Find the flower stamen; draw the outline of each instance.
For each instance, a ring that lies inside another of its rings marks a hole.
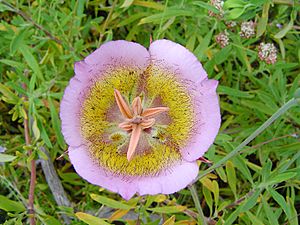
[[[129,162],[132,158],[135,152],[138,142],[139,141],[142,129],[141,125],[133,124],[132,127],[132,131],[131,136],[127,153],[127,159]]]
[[[143,117],[150,117],[155,116],[163,112],[165,112],[169,111],[169,108],[167,107],[157,107],[153,108],[149,108],[144,110],[142,114]]]
[[[125,101],[122,96],[120,92],[116,89],[115,88],[114,93],[115,99],[120,111],[124,117],[128,118],[132,118],[132,113],[130,109]]]
[[[155,123],[155,119],[153,118],[149,119],[147,119],[142,122],[141,125],[143,129],[151,128]]]
[[[137,146],[142,132],[144,130],[150,128],[154,125],[156,120],[150,117],[156,116],[161,113],[169,111],[169,107],[160,107],[150,108],[143,110],[141,98],[139,96],[133,99],[132,104],[131,103],[132,111],[129,107],[119,91],[115,89],[114,92],[115,99],[119,109],[125,120],[125,121],[119,124],[119,128],[131,133],[131,135],[127,152],[127,160],[130,161],[134,155]]]
[[[141,99],[140,97],[136,97],[133,101],[132,104],[132,108],[134,116],[135,115],[139,115],[141,114],[143,109],[142,108],[142,104]]]

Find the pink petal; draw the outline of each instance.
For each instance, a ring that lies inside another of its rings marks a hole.
[[[196,102],[195,105],[195,109],[197,116],[198,121],[195,127],[194,126],[193,134],[188,143],[181,151],[183,158],[188,161],[192,161],[196,160],[202,156],[208,149],[213,143],[215,138],[218,133],[220,127],[221,121],[220,109],[218,97],[216,90],[219,81],[213,80],[209,80],[207,79],[203,81],[196,84],[197,88],[194,94],[193,93]]]
[[[192,184],[198,174],[199,170],[198,166],[196,162],[190,162],[184,161],[168,169],[157,177],[152,177],[144,178],[137,182],[138,188],[138,193],[141,195],[149,194],[153,195],[161,193],[164,194],[171,194],[177,192],[182,189],[183,189],[190,184]]]
[[[89,87],[96,81],[101,78],[107,69],[112,69],[117,67],[124,66],[140,73],[144,71],[149,64],[149,54],[146,48],[136,43],[124,41],[112,41],[104,44],[94,52],[80,62],[76,62],[74,67],[75,75],[70,81],[68,86],[65,90],[61,103],[60,110],[60,115],[62,122],[62,132],[68,145],[73,146],[78,146],[83,144],[80,128],[80,110],[84,99],[89,90]]]
[[[131,66],[137,66],[142,70],[146,68],[149,64],[150,57],[148,52],[146,48],[141,45],[137,43],[120,40],[115,41],[111,41],[101,45],[98,49],[85,58],[84,62],[89,65],[93,65],[93,66],[101,64],[103,65],[108,64],[113,64]]]
[[[137,43],[120,40],[115,41],[111,41],[101,45],[101,46],[89,55],[83,60],[75,63],[74,69],[75,71],[75,76],[80,80],[87,82],[93,80],[97,77],[101,77],[105,71],[109,68],[113,68],[122,66],[134,68],[137,72],[143,73],[146,68],[149,64],[150,60],[150,55],[146,48],[141,45]]]
[[[64,95],[61,101],[60,108],[60,117],[62,122],[61,126],[64,137],[68,145],[77,146],[81,145],[83,142],[82,138],[80,134],[80,110],[81,104],[85,91],[85,84],[78,80],[75,75],[70,81],[69,84],[65,90]]]
[[[198,167],[196,162],[185,162],[185,161],[167,169],[159,175],[154,177],[121,177],[110,173],[106,171],[93,161],[89,155],[88,151],[84,145],[77,148],[69,147],[69,157],[77,173],[89,182],[93,184],[101,186],[113,192],[117,192],[125,199],[130,199],[135,193],[139,193],[140,195],[151,194],[156,194],[160,193],[165,194],[170,194],[178,191],[184,188],[189,184],[194,181],[198,173]]]
[[[191,52],[181,45],[168,40],[158,40],[153,42],[150,46],[149,50],[151,57],[151,59],[155,65],[160,65],[163,67],[170,67],[167,69],[171,69],[179,75],[180,79],[184,79],[188,81],[199,82],[205,79],[207,75],[201,64],[195,56]]]

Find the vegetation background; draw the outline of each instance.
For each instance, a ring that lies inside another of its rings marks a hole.
[[[207,1],[179,0],[154,1],[132,0],[79,0],[25,0],[1,1],[0,6],[0,154],[0,224],[29,224],[34,216],[37,224],[166,224],[241,224],[274,225],[285,224],[298,225],[300,202],[300,144],[299,139],[300,109],[293,97],[299,97],[296,92],[300,81],[300,29],[299,0],[228,0],[219,8]],[[200,176],[194,185],[173,195],[137,196],[126,203],[120,196],[86,182],[77,175],[64,152],[68,149],[60,132],[59,105],[64,89],[73,75],[73,63],[82,59],[106,41],[120,39],[137,42],[148,47],[151,35],[154,39],[166,38],[181,44],[194,53],[203,64],[210,77],[221,81],[218,89],[222,114],[222,126],[214,144],[204,156],[213,163],[200,163]],[[264,125],[265,130],[247,146],[235,148],[291,98],[294,104],[286,105],[272,125]],[[270,64],[260,60],[258,56],[260,42],[273,43],[277,49],[277,62]],[[251,20],[255,23],[255,34],[248,38],[240,37],[241,23]],[[228,44],[221,47],[215,36],[227,29]],[[30,190],[30,181],[36,171],[35,196]],[[236,22],[236,26],[228,28],[230,20]],[[208,169],[222,160],[218,168]],[[225,158],[230,153],[235,156]],[[30,207],[34,203],[34,213]]]

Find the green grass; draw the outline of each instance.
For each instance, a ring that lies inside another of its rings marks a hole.
[[[300,126],[300,112],[299,103],[280,116],[252,141],[233,157],[223,159],[234,151],[241,142],[247,138],[282,106],[293,98],[300,83],[300,5],[295,1],[273,1],[253,0],[245,2],[241,0],[228,0],[225,4],[225,18],[208,17],[208,10],[216,10],[206,1],[179,0],[159,1],[106,1],[102,0],[78,1],[0,1],[0,146],[7,148],[4,154],[0,155],[0,209],[0,223],[11,224],[29,224],[26,208],[29,193],[30,163],[32,159],[47,159],[42,147],[50,152],[49,158],[53,163],[72,206],[68,207],[58,206],[48,185],[39,160],[37,164],[37,177],[34,202],[38,224],[65,224],[64,216],[71,218],[71,224],[104,224],[108,223],[123,224],[162,224],[195,224],[199,223],[216,224],[286,224],[297,225],[300,205],[300,144],[299,140]],[[210,78],[218,79],[220,84],[218,88],[222,115],[222,126],[214,144],[204,156],[220,167],[210,171],[208,164],[200,164],[200,179],[191,187],[172,195],[164,195],[136,197],[126,202],[117,195],[86,182],[75,173],[66,154],[55,160],[68,149],[60,132],[59,105],[64,89],[73,75],[73,63],[82,59],[106,41],[121,39],[138,42],[148,48],[151,36],[155,39],[165,38],[179,43],[191,50],[202,63]],[[273,66],[260,61],[257,55],[257,47],[260,42],[273,42],[278,50],[278,60]],[[228,30],[230,42],[225,48],[220,48],[214,37],[226,29],[225,21],[236,20],[237,26]],[[256,36],[245,40],[239,36],[241,22],[250,20],[256,21]],[[23,124],[24,118],[29,118],[31,145],[26,147]],[[33,152],[29,158],[29,151]]]

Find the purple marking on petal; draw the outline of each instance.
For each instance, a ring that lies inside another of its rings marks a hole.
[[[149,64],[150,56],[146,48],[141,45],[137,43],[120,40],[115,41],[111,41],[104,44],[100,46],[97,50],[92,53],[87,57],[86,56],[85,62],[90,65],[96,66],[101,63],[102,65],[114,63],[131,66],[135,66],[141,68],[142,70],[146,68]]]
[[[102,45],[92,53],[83,60],[75,63],[74,68],[76,77],[84,82],[89,82],[92,80],[99,79],[105,72],[109,68],[115,68],[123,66],[127,67],[131,67],[135,69],[135,71],[142,73],[150,63],[150,56],[146,48],[139,44],[122,40],[117,41],[111,41],[106,43]]]
[[[157,64],[174,70],[173,72],[178,72],[180,77],[180,79],[185,79],[189,81],[196,82],[200,82],[206,78],[207,78],[207,74],[198,60],[193,53],[192,53],[187,49],[179,44],[173,42],[168,40],[157,40],[150,45],[149,50],[153,64]]]

